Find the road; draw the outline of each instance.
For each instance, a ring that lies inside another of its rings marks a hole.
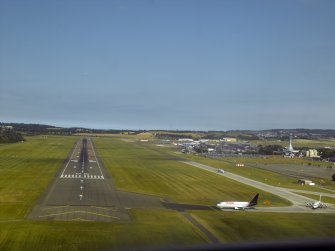
[[[333,205],[329,205],[329,207],[321,210],[312,210],[304,205],[308,202],[313,201],[309,198],[296,194],[288,189],[279,187],[272,186],[261,182],[257,181],[235,174],[229,172],[219,173],[217,172],[217,168],[191,161],[181,161],[181,162],[201,169],[221,175],[225,177],[250,186],[254,187],[258,189],[263,190],[289,200],[293,205],[289,207],[268,207],[266,208],[258,207],[257,210],[250,210],[255,211],[260,212],[258,211],[271,212],[293,212],[312,213],[316,212],[317,213],[335,213],[335,208]],[[301,191],[299,192],[309,193],[305,191]]]

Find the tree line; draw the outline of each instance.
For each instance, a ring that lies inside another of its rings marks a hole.
[[[0,128],[0,143],[17,143],[15,142],[25,141],[24,137],[19,133],[13,130],[6,129],[2,128]]]

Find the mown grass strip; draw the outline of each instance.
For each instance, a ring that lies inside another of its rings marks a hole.
[[[27,213],[45,189],[47,185],[51,182],[57,170],[59,169],[69,153],[77,138],[75,137],[55,137],[49,136],[48,138],[36,136],[37,137],[27,137],[27,142],[4,145],[0,145],[0,201],[1,205],[0,210],[0,219],[17,218],[23,218]]]
[[[191,245],[206,244],[207,242],[200,232],[176,212],[165,210],[130,210],[133,222],[126,224],[114,224],[82,221],[60,222],[34,221],[12,222],[0,223],[0,250],[84,250],[99,250],[130,249],[142,247],[169,247]]]
[[[224,242],[235,242],[261,240],[261,241],[270,240],[281,240],[297,238],[304,238],[309,239],[311,238],[334,237],[335,229],[335,214],[330,214],[326,215],[322,214],[316,214],[280,213],[260,213],[241,211],[237,212],[197,211],[192,211],[191,215],[195,218],[218,238]]]
[[[257,191],[261,193],[259,202],[260,206],[278,206],[291,205],[288,201],[271,194],[264,191],[260,191],[254,188],[221,176],[187,165],[176,160],[174,156],[152,149],[140,144],[127,142],[114,138],[94,138],[95,145],[104,165],[110,172],[118,188],[126,191],[142,193],[166,197],[177,202],[194,204],[213,205],[222,200],[237,200],[248,201]]]
[[[296,165],[299,169],[303,164],[307,165],[309,161],[301,159],[288,159],[276,156],[271,156],[265,159],[263,158],[256,158],[238,157],[234,158],[230,157],[219,159],[207,158],[203,156],[194,154],[177,154],[175,148],[162,147],[158,147],[152,144],[146,144],[145,146],[150,149],[155,149],[158,151],[178,157],[190,160],[214,167],[223,169],[227,171],[241,175],[270,185],[294,189],[302,189],[307,191],[326,192],[322,188],[332,189],[335,190],[335,183],[329,180],[321,179],[315,179],[319,186],[322,182],[321,188],[309,186],[304,186],[303,188],[297,183],[298,179],[286,175],[255,167],[258,164],[285,164]],[[236,166],[236,163],[244,163],[246,166]],[[323,166],[322,168],[327,168]]]

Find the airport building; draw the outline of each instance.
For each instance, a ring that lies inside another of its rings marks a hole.
[[[318,158],[321,156],[318,156],[318,151],[315,149],[310,149],[306,151],[306,157],[311,158]]]
[[[224,137],[226,138],[222,138],[222,141],[226,142],[230,142],[234,143],[238,141],[237,140],[236,138]]]

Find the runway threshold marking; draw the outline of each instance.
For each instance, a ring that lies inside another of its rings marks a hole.
[[[99,170],[101,175],[94,175],[94,176],[87,173],[85,175],[82,169],[82,173],[84,176],[84,178],[89,179],[104,179],[104,178],[101,167],[98,160],[97,159],[93,144],[90,138],[89,137],[89,141],[92,149],[94,160],[89,160],[89,162],[97,163]],[[71,174],[64,174],[66,171],[70,162],[78,162],[78,160],[74,159],[73,158],[76,153],[76,150],[78,150],[79,145],[81,141],[79,140],[78,140],[72,153],[70,156],[70,158],[63,170],[60,176],[60,178],[82,178],[81,175],[78,177],[76,177]],[[83,168],[84,163],[82,163],[82,168]],[[77,166],[72,167],[75,168],[77,168]],[[92,169],[92,167],[88,167],[91,169]],[[79,157],[78,155],[77,157]]]
[[[66,175],[68,174],[62,175],[59,177],[62,179],[94,179],[92,180],[97,179],[104,179],[104,177],[103,176],[95,175],[88,175],[84,174],[84,176],[82,176],[83,172],[82,173],[76,174],[72,174]]]

